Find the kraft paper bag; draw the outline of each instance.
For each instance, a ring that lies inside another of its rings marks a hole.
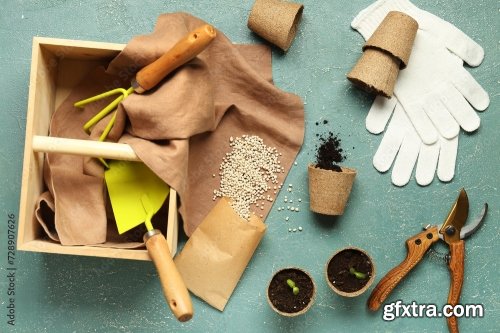
[[[241,218],[231,206],[228,198],[221,198],[193,233],[179,255],[175,258],[175,263],[189,290],[222,312],[267,228],[260,218],[254,215],[247,221]]]

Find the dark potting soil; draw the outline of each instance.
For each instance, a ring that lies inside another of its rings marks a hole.
[[[345,156],[341,147],[341,140],[330,131],[327,136],[322,136],[319,138],[320,142],[320,146],[318,148],[316,156],[316,167],[318,168],[340,172],[342,171],[338,164],[345,160]]]
[[[286,269],[277,273],[272,279],[268,288],[268,295],[271,302],[277,309],[283,312],[290,313],[298,312],[305,308],[310,302],[313,295],[314,286],[309,276],[300,270],[290,269]],[[288,285],[286,280],[291,279],[299,289],[299,293],[294,296],[292,289]]]
[[[352,249],[348,249],[340,252],[331,259],[328,265],[327,272],[329,281],[338,289],[345,292],[354,292],[359,290],[365,286],[369,280],[372,274],[372,264],[369,258],[362,252]],[[358,272],[366,274],[366,279],[360,279],[350,273],[350,268],[353,267]]]

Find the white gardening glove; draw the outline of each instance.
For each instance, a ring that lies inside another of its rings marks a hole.
[[[447,139],[453,139],[458,135],[460,126],[467,132],[475,131],[480,125],[480,120],[472,107],[480,111],[486,109],[489,104],[489,98],[486,92],[463,67],[463,60],[473,67],[480,64],[485,54],[481,47],[461,31],[449,23],[425,11],[419,9],[407,0],[379,0],[359,13],[350,25],[367,40],[385,17],[389,11],[395,10],[403,12],[415,19],[419,25],[412,52],[407,68],[400,72],[394,88],[394,94],[401,104],[419,136],[425,144],[433,144],[437,142],[440,136]],[[367,129],[373,132],[381,132],[380,124],[385,124],[385,119],[376,122],[378,117],[368,117],[367,122]]]
[[[462,32],[449,23],[427,12],[421,10],[406,0],[380,0],[359,13],[350,25],[361,33],[365,39],[369,38],[379,24],[392,9],[407,13],[418,21],[419,27],[408,67],[400,72],[394,91],[395,96],[390,100],[377,96],[366,118],[366,128],[371,132],[377,134],[383,132],[388,121],[394,110],[394,115],[373,160],[374,167],[381,172],[386,172],[394,162],[392,173],[392,182],[399,187],[408,183],[416,162],[416,182],[424,187],[432,182],[436,168],[438,177],[442,181],[449,181],[453,178],[457,153],[459,126],[470,132],[478,128],[480,123],[479,118],[469,104],[467,100],[478,110],[485,110],[489,104],[489,96],[463,67],[462,58],[471,65],[478,66],[485,55],[482,48]]]
[[[411,123],[401,105],[396,98],[388,99],[378,95],[373,104],[369,117],[376,113],[382,115],[393,115],[382,140],[373,159],[373,165],[379,172],[386,172],[393,164],[392,175],[392,183],[398,186],[405,186],[409,181],[416,163],[415,179],[419,185],[426,186],[432,182],[436,168],[438,177],[442,181],[446,182],[451,180],[454,175],[456,157],[458,146],[458,135],[452,139],[446,139],[440,136],[436,143],[429,145],[423,143]],[[384,128],[389,117],[377,117],[378,125]]]

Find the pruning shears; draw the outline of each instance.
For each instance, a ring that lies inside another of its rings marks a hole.
[[[373,290],[368,300],[368,306],[370,310],[374,311],[378,310],[381,305],[400,281],[420,262],[424,255],[435,242],[442,240],[448,244],[450,253],[445,257],[450,270],[451,283],[447,303],[453,306],[458,304],[463,283],[464,271],[464,260],[465,244],[464,239],[474,233],[482,224],[488,208],[486,202],[479,217],[467,226],[464,226],[468,216],[469,204],[466,191],[462,188],[458,197],[451,209],[448,215],[442,224],[433,226],[427,225],[422,232],[408,239],[406,242],[408,252],[404,261],[387,273]],[[458,323],[456,317],[447,317],[448,330],[452,333],[458,333]]]

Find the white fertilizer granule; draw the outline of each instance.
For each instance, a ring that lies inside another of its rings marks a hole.
[[[271,197],[265,193],[275,185],[278,183],[278,174],[283,172],[284,168],[280,165],[279,154],[275,148],[266,146],[261,138],[257,136],[244,135],[240,137],[231,137],[229,141],[232,151],[226,153],[220,166],[220,188],[214,191],[213,199],[224,196],[232,199],[232,206],[241,217],[248,220],[251,214],[250,205],[255,203],[259,200],[265,200],[272,201]]]

